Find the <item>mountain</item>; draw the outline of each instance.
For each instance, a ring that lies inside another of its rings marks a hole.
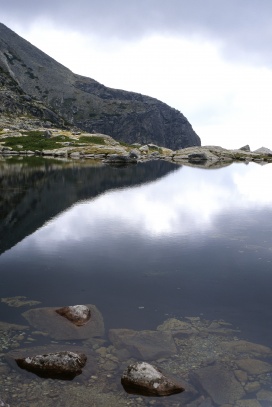
[[[59,164],[56,160],[32,163],[24,159],[11,162],[0,161],[0,187],[1,191],[0,198],[0,255],[5,251],[11,248],[27,236],[33,233],[51,219],[79,202],[91,200],[110,190],[141,185],[160,179],[181,166],[161,160],[154,162],[140,163],[134,166],[114,168],[109,166],[97,165],[86,162],[77,166],[76,163]]]
[[[107,134],[120,141],[131,143],[137,142],[142,144],[153,143],[176,150],[182,148],[201,144],[200,139],[186,118],[177,110],[156,99],[136,93],[109,88],[90,78],[77,75],[19,36],[0,22],[0,106],[2,114],[26,114],[46,120],[59,125],[74,126],[85,131]]]

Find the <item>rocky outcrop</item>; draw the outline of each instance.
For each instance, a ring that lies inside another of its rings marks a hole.
[[[4,25],[0,23],[0,68],[23,96],[17,100],[22,104],[27,103],[33,104],[33,100],[40,104],[40,108],[46,107],[57,117],[61,117],[67,125],[71,125],[90,132],[94,131],[110,135],[117,139],[128,143],[137,142],[143,144],[152,143],[175,149],[196,145],[200,145],[200,140],[191,125],[182,113],[153,98],[135,93],[109,88],[90,78],[80,76],[75,74],[20,37]],[[3,104],[3,112],[8,112],[9,86],[4,95],[7,102]],[[33,111],[32,115],[40,117],[41,113]]]
[[[42,377],[65,379],[72,379],[78,375],[82,373],[82,369],[85,365],[87,358],[84,354],[80,353],[70,352],[59,352],[57,353],[52,353],[41,355],[37,355],[33,357],[28,357],[21,359],[17,359],[16,362],[20,368],[21,368],[34,373]]]
[[[180,393],[185,390],[180,384],[176,382],[162,374],[160,370],[148,363],[144,362],[136,362],[136,363],[129,365],[122,375],[121,382],[123,386],[128,393],[140,394],[148,396],[168,396],[172,394]]]

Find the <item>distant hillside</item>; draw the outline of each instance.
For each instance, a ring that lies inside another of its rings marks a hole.
[[[170,148],[174,150],[191,146],[200,145],[200,139],[194,131],[191,125],[182,113],[153,98],[136,93],[113,89],[107,87],[90,78],[77,75],[35,47],[12,31],[0,22],[0,107],[2,113],[17,114],[27,114],[47,120],[59,125],[64,124],[77,127],[86,131],[107,134],[120,141],[131,143],[137,142],[142,144],[153,143]]]

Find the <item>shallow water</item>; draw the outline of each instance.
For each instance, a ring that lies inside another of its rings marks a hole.
[[[136,330],[155,330],[159,324],[172,317],[182,319],[193,316],[210,321],[224,320],[242,332],[234,334],[256,343],[271,347],[272,329],[271,315],[272,303],[271,289],[272,283],[271,263],[272,259],[272,191],[270,185],[272,166],[236,164],[215,170],[176,166],[170,163],[157,161],[124,168],[113,168],[85,163],[64,164],[48,161],[33,163],[13,160],[0,162],[1,177],[0,220],[1,242],[0,271],[1,275],[0,298],[23,296],[40,302],[39,307],[48,307],[91,303],[96,305],[103,315],[106,331],[113,328],[126,328]],[[11,307],[3,301],[0,305],[0,321],[27,324],[21,313],[31,307]],[[131,405],[149,405],[150,399],[143,398]],[[48,339],[35,337],[35,344],[45,344]],[[16,371],[18,381],[24,383],[25,377],[23,373]],[[173,396],[166,403],[179,403],[179,396]],[[117,387],[112,393],[123,397],[122,389]],[[160,404],[154,399],[155,406],[185,404]],[[95,405],[102,406],[105,401],[97,400]],[[7,395],[5,400],[13,405]]]

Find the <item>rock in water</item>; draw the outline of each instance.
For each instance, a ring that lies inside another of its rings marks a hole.
[[[167,396],[179,393],[185,390],[181,385],[175,382],[171,379],[165,376],[155,367],[145,362],[136,362],[136,363],[129,365],[122,375],[121,382],[124,388],[128,393],[139,394],[147,396]]]
[[[70,321],[75,325],[78,326],[82,326],[86,324],[89,320],[91,317],[91,312],[89,308],[87,306],[83,305],[76,305],[74,306],[67,306],[56,310],[57,313],[62,316],[66,318]]]
[[[64,351],[62,352],[45,354],[43,355],[37,355],[33,357],[28,357],[21,359],[16,359],[17,365],[21,368],[36,374],[41,377],[56,378],[70,380],[81,373],[84,366],[88,358],[82,353],[68,352]]]

